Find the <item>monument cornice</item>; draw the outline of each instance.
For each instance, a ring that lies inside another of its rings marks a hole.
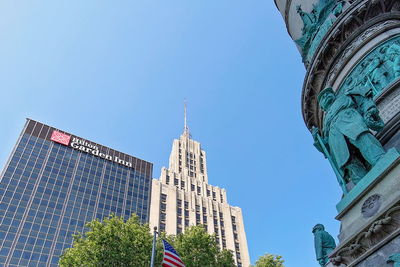
[[[392,28],[400,28],[400,0],[378,0],[374,1],[368,0],[360,0],[358,1],[349,1],[350,6],[342,12],[322,40],[317,49],[311,61],[311,65],[308,66],[302,89],[302,114],[307,127],[310,129],[314,126],[320,127],[322,122],[322,113],[317,104],[317,95],[324,87],[328,86],[327,79],[332,78],[330,72],[346,49],[365,32],[369,33],[363,38],[362,43],[366,43],[376,36]],[[348,61],[357,49],[357,47],[352,47],[353,50],[344,62]],[[376,27],[375,31],[371,32],[372,27],[380,23],[385,23],[380,27]],[[388,20],[396,20],[396,23],[387,23]]]
[[[330,259],[335,266],[340,266],[342,263],[349,267],[354,266],[361,261],[379,249],[385,244],[386,244],[391,240],[400,235],[400,226],[399,222],[400,216],[400,202],[398,198],[392,205],[390,209],[386,210],[375,216],[369,224],[365,226],[361,232],[355,234],[346,240],[342,241],[340,246],[337,247],[329,256]]]

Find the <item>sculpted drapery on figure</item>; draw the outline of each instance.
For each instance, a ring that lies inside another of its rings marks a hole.
[[[313,4],[313,8],[310,13],[304,12],[300,4],[296,8],[296,10],[303,22],[302,35],[300,39],[295,40],[296,44],[301,48],[303,61],[308,64],[310,59],[314,53],[321,40],[332,25],[336,18],[343,10],[343,5],[344,1],[330,0],[321,0],[315,4]]]
[[[359,87],[357,88],[367,87],[371,88],[373,96],[377,96],[389,85],[400,77],[400,37],[396,37],[382,44],[365,56],[349,75],[347,77],[345,81],[339,89],[339,92],[343,91],[347,88]]]
[[[328,255],[335,249],[336,245],[334,238],[327,232],[325,230],[323,225],[322,224],[318,224],[313,227],[312,233],[314,234],[314,242],[315,248],[316,258],[320,265],[324,267],[329,260]]]
[[[345,184],[352,182],[354,186],[364,177],[368,170],[374,166],[379,159],[385,152],[381,144],[372,134],[369,130],[379,131],[383,128],[384,124],[382,120],[379,116],[379,112],[372,98],[372,91],[366,87],[353,87],[342,93],[336,95],[332,88],[328,87],[320,92],[318,96],[318,101],[320,106],[325,113],[322,130],[322,138],[318,138],[320,131],[316,128],[312,130],[316,148],[330,158],[331,163],[343,180]]]

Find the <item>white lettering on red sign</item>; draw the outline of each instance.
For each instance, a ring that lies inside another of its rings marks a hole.
[[[67,134],[65,134],[56,130],[54,130],[52,134],[50,139],[55,142],[65,145],[69,146],[69,142],[71,138],[71,136]]]

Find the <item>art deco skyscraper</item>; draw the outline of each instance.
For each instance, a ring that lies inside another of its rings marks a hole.
[[[177,139],[174,140],[170,156],[168,169],[162,167],[160,180],[153,179],[152,186],[150,212],[150,227],[157,226],[161,231],[165,231],[168,234],[179,234],[185,231],[186,227],[203,224],[210,234],[216,233],[216,240],[220,248],[228,249],[233,251],[235,260],[238,266],[249,266],[250,262],[241,208],[228,205],[226,190],[208,184],[208,179],[206,157],[206,153],[201,147],[200,143],[192,139],[186,124],[186,114],[185,117],[185,125],[183,134]]]

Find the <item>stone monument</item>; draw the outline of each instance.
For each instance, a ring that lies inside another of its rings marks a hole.
[[[339,243],[334,249],[321,247],[319,233],[322,227],[318,224],[313,228],[317,261],[322,266],[379,267],[400,266],[400,155],[397,149],[400,149],[400,0],[275,0],[275,4],[283,16],[287,29],[302,57],[306,72],[302,93],[302,111],[304,120],[314,139],[314,145],[329,161],[343,193],[339,202],[336,206],[338,213],[336,217],[341,223]]]

